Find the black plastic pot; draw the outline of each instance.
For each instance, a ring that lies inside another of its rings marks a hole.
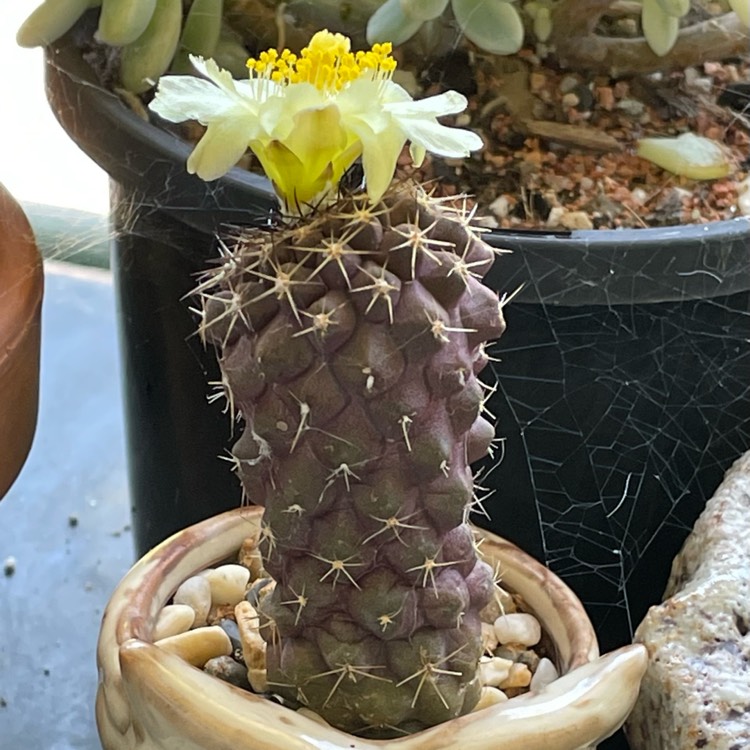
[[[498,434],[504,438],[502,461],[479,482],[497,492],[485,502],[489,525],[544,561],[570,584],[587,604],[605,650],[626,642],[649,604],[659,600],[674,556],[727,466],[750,444],[750,220],[740,219],[709,225],[650,230],[550,233],[493,233],[488,240],[514,252],[499,259],[488,281],[506,293],[523,284],[523,290],[506,309],[509,328],[495,351],[500,360],[493,366],[498,388],[487,407],[498,417]],[[239,492],[226,464],[217,458],[231,443],[229,422],[218,404],[208,404],[206,381],[218,378],[212,354],[204,352],[192,335],[196,323],[183,298],[214,254],[214,233],[222,222],[243,223],[269,210],[273,202],[265,180],[237,169],[209,186],[184,171],[189,147],[135,115],[118,98],[97,86],[91,72],[68,43],[49,50],[47,68],[49,98],[64,128],[112,176],[113,258],[120,308],[132,490],[137,547],[142,552],[178,528],[239,503]]]

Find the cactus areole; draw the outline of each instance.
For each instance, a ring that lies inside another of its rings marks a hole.
[[[264,506],[262,543],[266,568],[277,586],[260,604],[270,690],[294,706],[307,706],[341,729],[368,736],[393,738],[469,712],[479,697],[477,666],[482,651],[479,613],[492,597],[495,571],[480,559],[466,518],[477,497],[469,464],[488,453],[495,431],[482,415],[485,392],[477,376],[488,362],[484,346],[504,329],[501,301],[480,280],[493,263],[494,251],[482,241],[464,202],[434,202],[420,186],[389,186],[395,162],[408,139],[417,160],[425,149],[461,155],[478,146],[470,133],[438,124],[436,117],[464,106],[463,96],[451,92],[416,103],[389,78],[394,65],[387,44],[353,56],[344,37],[321,32],[298,57],[286,52],[249,61],[251,80],[238,83],[208,62],[195,61],[214,83],[176,77],[163,79],[153,108],[171,119],[199,118],[209,129],[191,157],[191,169],[211,175],[230,166],[248,144],[272,177],[287,218],[274,228],[241,229],[221,238],[222,256],[199,287],[203,300],[202,333],[218,350],[230,415],[241,417],[242,432],[233,449],[233,462],[249,499]],[[337,180],[361,155],[367,193],[343,196]]]

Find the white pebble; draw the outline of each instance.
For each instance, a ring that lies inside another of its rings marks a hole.
[[[552,661],[545,657],[541,658],[531,679],[530,686],[530,690],[540,690],[558,679],[559,675],[557,670]]]
[[[198,667],[203,667],[207,661],[218,656],[232,655],[232,644],[226,632],[220,626],[209,626],[192,630],[157,641],[155,644],[161,648],[179,656],[192,665]]]
[[[247,670],[247,674],[248,680],[253,691],[257,693],[264,693],[268,691],[267,673],[266,669],[253,668]]]
[[[244,598],[245,592],[250,576],[250,572],[246,567],[235,564],[227,564],[214,569],[204,571],[201,575],[209,582],[211,593],[211,601],[213,606],[228,605],[235,606]]]
[[[173,603],[186,605],[192,608],[195,613],[194,627],[201,627],[206,624],[211,605],[211,588],[209,582],[205,577],[199,576],[193,576],[182,583],[175,593],[173,599]]]
[[[485,686],[497,687],[507,680],[514,664],[511,660],[498,657],[481,657],[479,665],[479,679],[481,684]]]
[[[174,604],[165,606],[158,615],[153,634],[153,639],[158,640],[188,631],[193,626],[195,619],[195,610],[190,606],[183,604]]]
[[[536,645],[541,640],[541,627],[538,620],[533,615],[526,613],[513,613],[502,615],[495,620],[494,627],[498,642],[503,645],[512,643],[530,646]]]
[[[510,204],[508,198],[504,196],[499,196],[489,206],[490,210],[497,218],[502,219],[508,216],[510,209]]]
[[[486,686],[482,688],[479,701],[472,710],[472,712],[478,711],[500,703],[506,702],[508,698],[504,692],[498,688]]]

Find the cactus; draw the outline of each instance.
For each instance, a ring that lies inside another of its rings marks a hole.
[[[504,326],[500,301],[480,280],[492,263],[495,252],[481,241],[467,206],[434,201],[419,187],[389,188],[396,162],[407,138],[417,162],[427,149],[458,157],[482,145],[474,134],[437,123],[437,117],[462,110],[467,100],[453,91],[416,102],[391,79],[396,64],[388,44],[353,54],[348,38],[322,30],[299,55],[271,50],[248,62],[250,81],[235,81],[211,61],[191,58],[209,80],[172,76],[164,79],[150,108],[171,121],[197,117],[208,129],[188,161],[188,169],[209,180],[228,168],[248,143],[272,179],[287,217],[270,228],[249,228],[222,240],[222,261],[200,287],[204,302],[202,334],[217,347],[231,415],[241,414],[244,426],[231,455],[247,496],[264,507],[261,546],[266,570],[277,581],[274,591],[259,604],[267,650],[268,686],[288,702],[309,707],[343,730],[389,736],[429,726],[472,709],[479,697],[478,662],[482,648],[479,614],[493,592],[493,570],[478,558],[467,516],[476,499],[469,464],[485,455],[495,434],[482,413],[484,390],[476,375],[487,364],[486,343],[500,335]],[[367,193],[348,195],[338,182],[361,154]]]
[[[476,376],[486,364],[485,343],[499,336],[504,326],[499,298],[479,281],[493,262],[493,252],[471,227],[466,211],[433,201],[419,188],[396,188],[374,207],[363,197],[344,198],[323,211],[271,232],[265,229],[243,230],[204,286],[204,336],[217,347],[231,410],[243,416],[244,428],[231,455],[248,498],[265,506],[262,541],[266,568],[278,584],[260,610],[273,623],[266,626],[269,687],[292,703],[309,707],[340,728],[353,732],[368,729],[379,735],[417,730],[468,711],[478,699],[477,664],[481,651],[479,614],[493,589],[493,570],[478,558],[466,517],[476,498],[469,464],[485,455],[495,432],[482,414],[484,387]]]

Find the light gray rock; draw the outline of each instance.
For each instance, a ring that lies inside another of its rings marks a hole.
[[[648,646],[649,665],[637,703],[626,725],[626,731],[633,750],[681,750],[685,748],[706,748],[712,750],[746,750],[750,745],[750,457],[749,451],[732,466],[715,495],[708,503],[673,565],[663,604],[651,608],[636,632],[636,639]]]

